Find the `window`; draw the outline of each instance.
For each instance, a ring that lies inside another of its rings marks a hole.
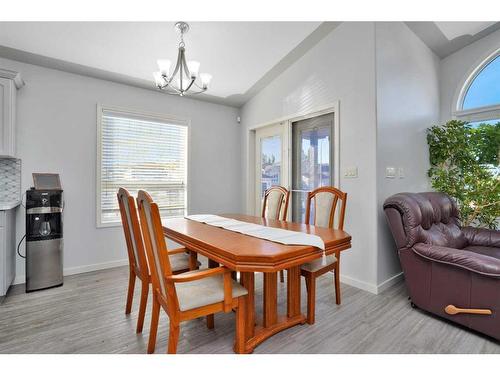
[[[480,147],[481,151],[478,157],[479,161],[483,164],[489,166],[496,176],[500,176],[500,75],[500,51],[497,51],[476,68],[474,72],[469,78],[462,89],[462,95],[457,104],[458,110],[454,115],[458,120],[468,121],[474,138]]]
[[[98,112],[98,144],[97,167],[97,223],[98,227],[118,225],[121,220],[116,196],[119,186],[127,189],[135,196],[140,189],[148,191],[159,206],[161,217],[173,217],[185,215],[187,210],[187,122],[150,115],[99,107]]]
[[[498,56],[485,65],[474,78],[468,87],[463,101],[462,108],[464,110],[469,110],[475,108],[491,106],[500,104],[500,56]]]
[[[457,119],[473,122],[487,122],[494,125],[500,118],[500,51],[496,51],[473,71],[470,77],[466,81],[462,89],[457,105],[457,110],[454,114]]]

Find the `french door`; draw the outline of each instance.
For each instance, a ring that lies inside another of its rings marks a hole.
[[[280,185],[292,191],[288,219],[297,222],[304,222],[306,201],[308,192],[322,186],[334,185],[335,181],[334,175],[338,173],[338,140],[334,141],[334,137],[338,137],[333,112],[317,116],[289,121],[257,129],[255,146],[256,176],[256,204],[255,208],[256,215],[260,215],[263,195],[266,189],[273,185]]]
[[[334,115],[332,113],[297,121],[292,123],[292,188],[291,203],[292,221],[297,222],[304,222],[306,207],[307,193],[321,186],[329,186],[333,185],[332,171],[333,159],[332,146],[333,118]]]
[[[256,215],[260,215],[263,195],[268,188],[274,185],[280,185],[288,188],[289,184],[289,180],[288,161],[289,157],[288,152],[288,146],[289,140],[286,123],[280,123],[273,125],[264,127],[256,130],[256,139],[255,143],[256,147],[255,153],[256,157],[256,185],[255,189],[256,195],[256,203],[255,207]]]

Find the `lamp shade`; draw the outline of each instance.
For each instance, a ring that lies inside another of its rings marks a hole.
[[[212,75],[207,73],[201,73],[200,76],[201,81],[204,88],[208,87],[212,78]]]
[[[169,76],[171,64],[171,61],[167,59],[158,59],[157,62],[159,69],[160,73],[164,76]]]
[[[187,64],[187,66],[189,70],[191,78],[196,78],[198,75],[200,64],[198,61],[188,61]]]
[[[153,75],[155,82],[156,86],[161,87],[163,87],[165,83],[165,81],[161,73],[161,72],[157,71],[159,72],[154,72]]]

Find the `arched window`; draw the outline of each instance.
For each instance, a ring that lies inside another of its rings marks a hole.
[[[499,49],[475,69],[463,86],[454,117],[459,120],[467,121],[472,128],[471,133],[480,150],[478,158],[482,164],[489,165],[496,175],[500,177],[500,49]]]
[[[469,110],[474,108],[485,107],[495,105],[500,105],[500,56],[496,56],[495,58],[484,66],[471,82],[465,94],[462,106],[462,110]]]
[[[478,66],[467,80],[461,91],[455,114],[455,118],[468,121],[474,123],[487,123],[494,124],[500,121],[500,49]]]

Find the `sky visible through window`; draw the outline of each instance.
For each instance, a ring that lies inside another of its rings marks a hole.
[[[463,110],[500,104],[500,56],[498,56],[482,69],[472,82],[465,96],[463,104]]]

